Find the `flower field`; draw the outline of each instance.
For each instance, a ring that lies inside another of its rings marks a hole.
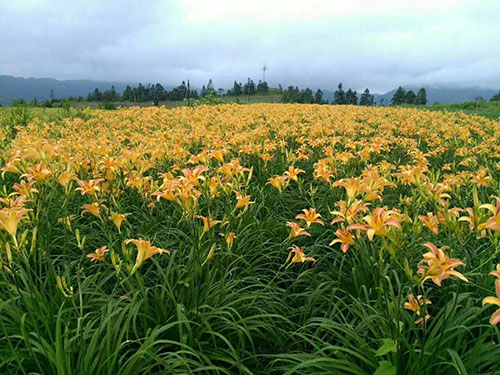
[[[4,122],[0,132],[0,374],[338,374],[500,374],[500,220],[500,123],[479,116],[403,108],[265,104],[243,105],[229,104],[215,106],[79,111],[52,120],[34,115],[25,126]]]

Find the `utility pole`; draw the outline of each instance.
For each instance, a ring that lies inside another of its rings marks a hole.
[[[261,82],[266,82],[265,77],[265,73],[268,69],[268,68],[265,64],[262,66],[263,76],[263,81]]]
[[[187,84],[187,90],[186,94],[188,103],[188,106],[190,106],[189,94],[190,90],[190,82],[188,77]]]

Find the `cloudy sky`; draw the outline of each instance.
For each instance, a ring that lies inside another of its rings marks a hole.
[[[256,82],[262,75],[260,68],[264,63],[270,67],[265,76],[271,85],[296,85],[303,87],[334,89],[339,81],[358,90],[368,87],[377,92],[388,90],[400,84],[500,87],[500,0],[303,0],[105,0],[0,0],[0,74],[28,77],[51,77],[61,79],[87,79],[132,82],[160,82],[167,85],[175,85],[189,77],[193,85],[199,87],[212,77],[216,87],[229,87],[234,80],[244,81],[251,76]]]

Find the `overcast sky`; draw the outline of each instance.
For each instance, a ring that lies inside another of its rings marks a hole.
[[[500,0],[275,0],[84,0],[0,0],[0,74],[28,77],[51,77],[59,79],[87,79],[132,82],[160,82],[167,85],[176,85],[188,77],[193,85],[199,87],[212,77],[216,87],[229,87],[235,79],[242,81],[251,76],[255,81],[262,77],[261,66],[265,63],[269,68],[265,76],[272,87],[276,85],[334,89],[339,81],[355,89],[369,88],[376,92],[382,92],[401,84],[411,84],[500,87]]]

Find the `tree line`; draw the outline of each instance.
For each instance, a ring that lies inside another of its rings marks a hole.
[[[247,96],[261,94],[281,94],[283,102],[290,103],[329,104],[320,88],[314,92],[310,88],[300,89],[296,86],[289,86],[284,90],[280,84],[277,88],[270,88],[267,82],[260,80],[256,83],[249,77],[245,83],[234,81],[233,86],[226,90],[222,88],[215,89],[212,78],[199,91],[190,88],[190,83],[184,81],[178,86],[170,90],[165,89],[160,83],[144,85],[140,83],[135,87],[128,85],[122,93],[118,92],[114,86],[101,92],[98,88],[88,94],[86,98],[81,97],[56,98],[52,89],[50,93],[50,100],[38,101],[36,98],[29,102],[22,99],[15,99],[11,105],[16,106],[53,107],[68,107],[73,102],[95,102],[110,103],[126,101],[131,102],[152,102],[156,105],[165,101],[182,101],[186,99],[199,99],[205,97],[234,96]],[[341,105],[353,105],[372,106],[377,105],[373,93],[372,95],[367,87],[359,96],[357,91],[350,88],[344,91],[343,84],[339,83],[337,89],[333,94],[332,104]],[[380,105],[427,105],[427,100],[426,88],[420,88],[416,93],[412,90],[406,90],[400,85],[393,95],[390,101],[384,98],[380,101]],[[490,99],[491,102],[500,101],[500,91]]]
[[[193,98],[195,99],[199,97],[197,90],[193,90],[189,88],[189,82],[187,85],[184,80],[180,85],[169,91],[164,88],[160,83],[144,85],[140,82],[137,87],[132,87],[128,84],[122,94],[117,92],[114,86],[109,89],[102,92],[97,88],[92,92],[87,95],[87,101],[92,102],[118,102],[122,101],[139,102],[144,102],[153,101],[157,106],[160,101],[181,101],[187,98]]]
[[[87,95],[87,101],[92,102],[118,102],[122,101],[139,102],[153,102],[157,105],[160,101],[181,101],[188,98],[197,99],[200,97],[213,96],[236,96],[245,95],[264,94],[269,92],[269,87],[267,83],[259,80],[257,84],[249,77],[245,84],[235,81],[232,88],[227,90],[221,88],[215,89],[212,79],[208,81],[207,85],[203,85],[199,94],[197,90],[190,88],[190,84],[184,81],[178,86],[169,91],[164,88],[160,83],[144,85],[140,82],[137,87],[132,87],[128,84],[122,94],[118,93],[113,85],[110,89],[102,92],[97,88],[92,92]]]
[[[334,93],[332,104],[339,105],[356,105],[371,106],[375,105],[374,95],[371,94],[368,88],[363,92],[358,101],[358,93],[350,88],[346,91],[344,91],[342,83],[339,83],[337,89]],[[323,92],[319,89],[313,94],[312,90],[308,88],[301,90],[296,86],[289,86],[283,93],[283,101],[286,103],[293,103],[328,104],[328,101],[324,100],[323,96]]]
[[[391,104],[396,105],[408,104],[413,105],[427,105],[427,94],[425,88],[420,89],[417,94],[411,90],[405,91],[400,85],[393,96],[391,100]]]

